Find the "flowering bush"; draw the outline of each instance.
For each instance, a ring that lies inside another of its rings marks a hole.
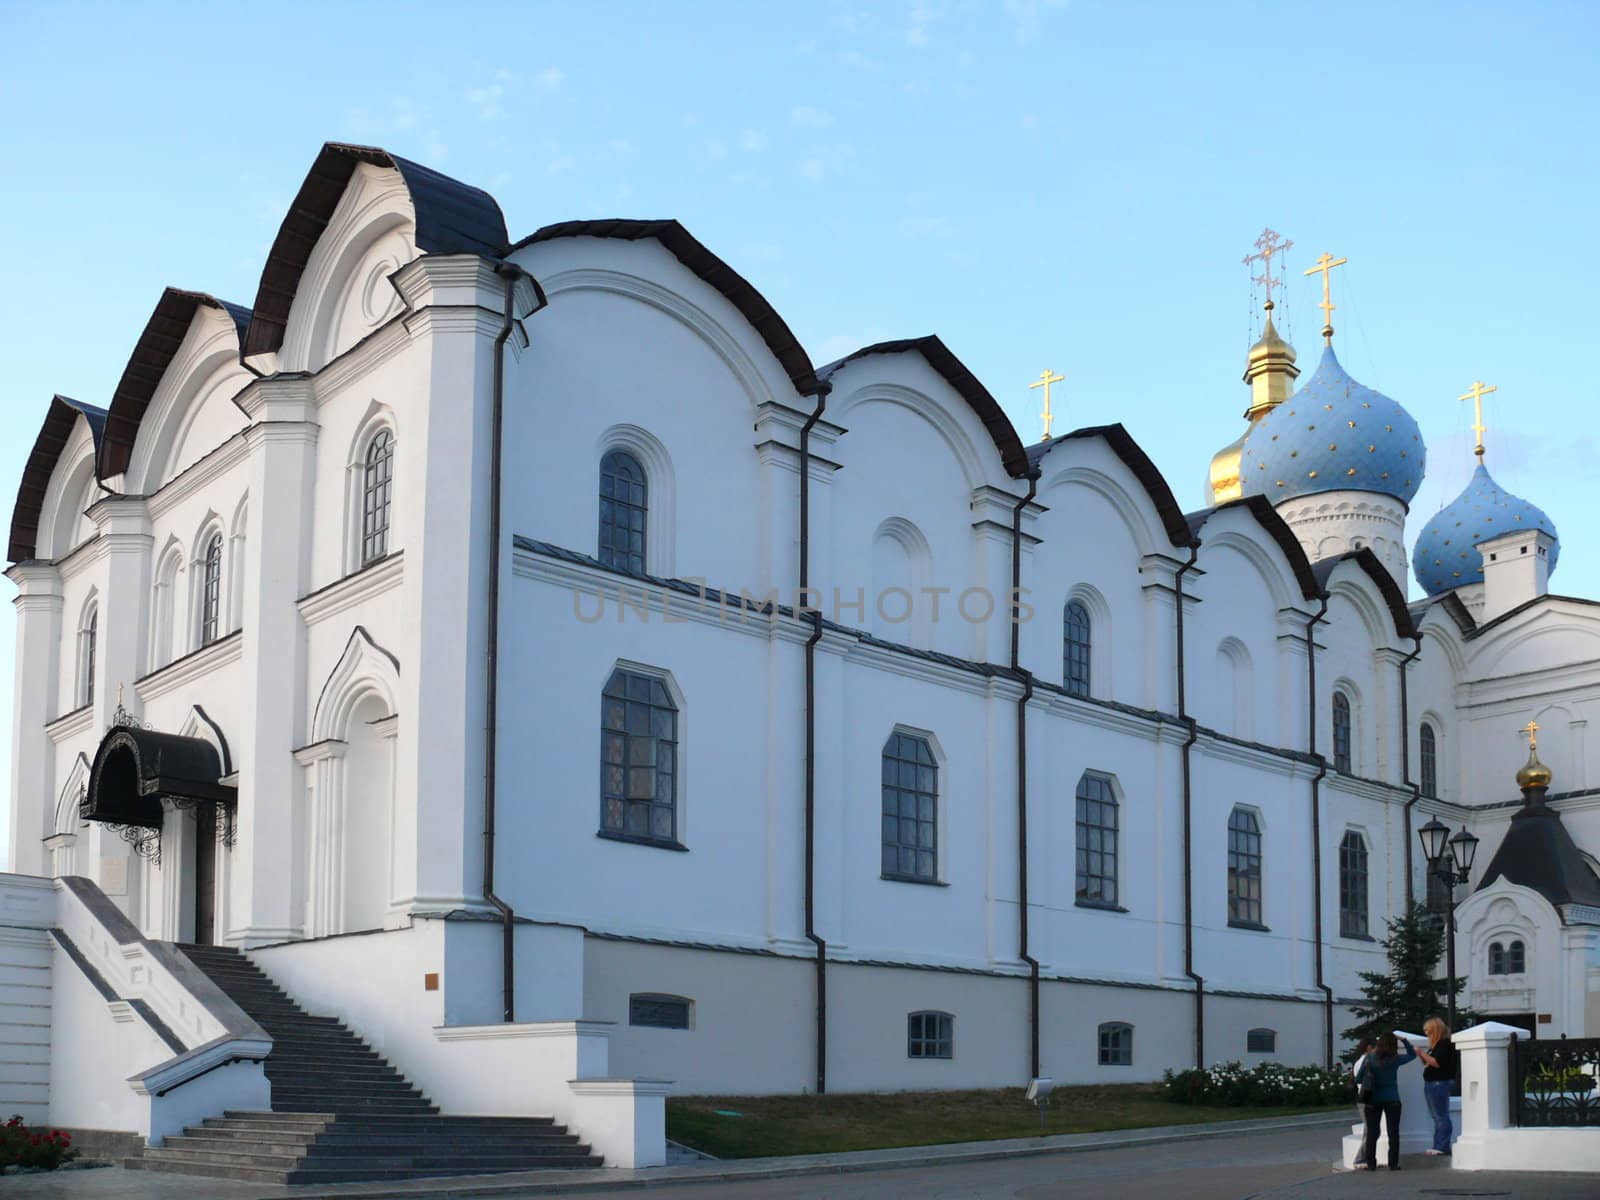
[[[1168,1099],[1178,1103],[1223,1106],[1248,1106],[1253,1107],[1330,1105],[1354,1101],[1354,1087],[1348,1071],[1311,1066],[1290,1066],[1266,1061],[1249,1068],[1235,1061],[1206,1068],[1163,1073]]]
[[[71,1148],[71,1135],[57,1129],[43,1132],[26,1128],[20,1115],[16,1115],[0,1128],[0,1169],[16,1166],[44,1169],[53,1169],[77,1156],[77,1151]]]

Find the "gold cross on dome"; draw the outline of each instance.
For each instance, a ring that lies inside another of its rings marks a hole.
[[[1331,322],[1331,314],[1336,307],[1331,301],[1329,274],[1333,268],[1348,263],[1348,258],[1335,259],[1325,251],[1317,260],[1317,265],[1302,272],[1306,276],[1321,273],[1323,298],[1318,305],[1324,312],[1325,323],[1322,332],[1323,337],[1330,342],[1334,331]]]
[[[1531,752],[1537,749],[1537,734],[1540,727],[1536,721],[1531,721],[1518,732],[1525,733],[1528,737]]]
[[[1294,246],[1293,241],[1283,240],[1279,234],[1270,228],[1265,228],[1254,243],[1258,253],[1245,256],[1242,263],[1248,267],[1258,259],[1262,264],[1262,275],[1252,275],[1252,282],[1263,284],[1266,294],[1266,310],[1271,311],[1273,307],[1273,288],[1283,286],[1282,277],[1273,277],[1269,261],[1273,255],[1286,252]]]
[[[1498,391],[1496,386],[1486,386],[1480,381],[1474,381],[1468,393],[1462,395],[1457,399],[1462,400],[1472,399],[1474,403],[1474,423],[1472,427],[1476,436],[1475,455],[1481,461],[1486,453],[1482,435],[1487,431],[1482,420],[1482,396]]]
[[[1043,388],[1043,408],[1041,414],[1043,425],[1044,437],[1047,441],[1051,436],[1051,424],[1053,420],[1051,405],[1050,388],[1051,384],[1064,381],[1064,376],[1052,373],[1047,367],[1041,374],[1039,379],[1029,384],[1029,389]]]

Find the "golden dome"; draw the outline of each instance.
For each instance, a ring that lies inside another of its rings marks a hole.
[[[1525,790],[1548,788],[1554,776],[1550,769],[1538,759],[1536,749],[1530,747],[1529,761],[1515,774],[1518,787]]]
[[[1248,353],[1245,380],[1249,382],[1258,369],[1264,367],[1269,359],[1284,360],[1282,364],[1292,366],[1296,360],[1295,350],[1276,331],[1271,315],[1272,304],[1269,300],[1267,307],[1267,315],[1261,338],[1253,345]]]

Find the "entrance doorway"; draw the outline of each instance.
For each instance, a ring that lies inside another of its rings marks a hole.
[[[213,945],[215,940],[217,821],[216,807],[209,804],[200,804],[194,810],[195,826],[194,869],[191,876],[194,889],[193,900],[194,928],[192,942],[199,945]]]

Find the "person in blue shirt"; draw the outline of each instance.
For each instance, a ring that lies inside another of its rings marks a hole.
[[[1401,1067],[1417,1058],[1417,1054],[1408,1041],[1401,1055],[1398,1039],[1392,1032],[1379,1036],[1376,1046],[1359,1065],[1356,1075],[1357,1091],[1370,1082],[1372,1089],[1371,1098],[1364,1101],[1365,1135],[1362,1160],[1358,1164],[1359,1169],[1376,1170],[1376,1146],[1381,1118],[1386,1128],[1388,1139],[1388,1166],[1390,1170],[1400,1170],[1399,1159],[1401,1102],[1398,1087],[1398,1072]]]

